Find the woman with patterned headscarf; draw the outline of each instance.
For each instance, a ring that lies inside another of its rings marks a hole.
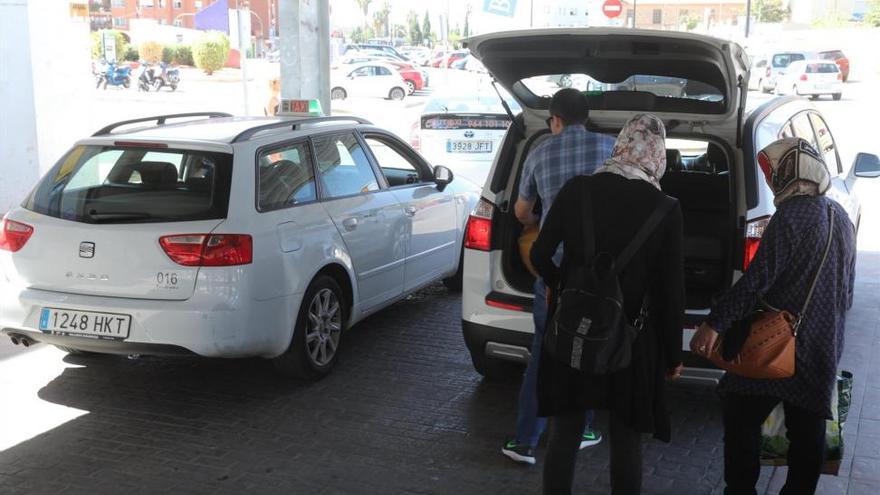
[[[789,445],[787,482],[780,493],[801,495],[815,492],[824,459],[826,417],[831,418],[831,398],[835,388],[838,364],[844,344],[845,313],[852,303],[856,251],[854,228],[845,210],[836,202],[824,196],[830,185],[830,176],[822,157],[812,145],[800,138],[786,138],[773,143],[757,154],[758,163],[774,196],[777,210],[765,230],[755,257],[741,278],[713,305],[709,318],[699,329],[690,344],[693,353],[708,356],[716,346],[719,337],[737,321],[762,305],[787,311],[803,318],[796,337],[795,374],[790,378],[767,380],[748,379],[728,372],[719,386],[723,398],[725,474],[726,494],[754,494],[758,478],[762,423],[779,402],[783,403]],[[800,314],[815,277],[815,289],[804,314]],[[830,234],[831,245],[825,257]]]
[[[578,446],[579,432],[584,428],[584,411],[591,409],[608,410],[610,418],[611,480],[612,494],[639,494],[641,486],[641,443],[644,432],[668,443],[671,431],[664,393],[664,377],[677,377],[681,370],[681,349],[684,301],[682,242],[682,214],[677,202],[621,272],[619,279],[624,301],[624,312],[631,322],[637,318],[645,301],[648,312],[647,322],[633,344],[631,364],[627,367],[608,375],[586,375],[542,354],[538,376],[539,415],[550,418],[550,432],[543,476],[544,493],[570,494]],[[550,210],[531,253],[531,260],[548,287],[557,289],[566,287],[566,276],[586,264],[585,255],[583,205],[590,201],[593,213],[593,234],[597,253],[619,254],[651,215],[668,198],[660,191],[659,182],[665,171],[665,128],[662,121],[653,115],[640,114],[629,120],[618,136],[611,158],[592,176],[581,176],[570,180],[559,193]],[[552,259],[560,243],[564,244],[562,266],[557,268]]]

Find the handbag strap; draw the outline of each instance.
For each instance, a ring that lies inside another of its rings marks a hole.
[[[828,258],[833,239],[834,221],[835,216],[833,207],[829,204],[828,209],[829,224],[828,231],[828,239],[825,248],[822,260],[815,274],[810,288],[803,306],[796,320],[793,325],[794,334],[796,337],[798,329],[802,323],[807,310],[812,298],[823,268]]]

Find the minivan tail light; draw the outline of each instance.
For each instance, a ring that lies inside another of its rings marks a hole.
[[[465,237],[465,248],[485,251],[491,251],[491,245],[492,218],[494,210],[494,205],[486,200],[481,199],[474,211],[469,217]]]
[[[232,234],[183,234],[160,237],[159,242],[164,251],[174,262],[184,266],[232,266],[248,264],[252,262],[253,254],[252,239],[250,235]]]
[[[800,81],[806,81],[808,80],[808,76],[805,74],[801,74],[799,78]]]
[[[748,222],[746,226],[746,234],[744,251],[743,266],[742,270],[745,272],[753,260],[760,244],[761,239],[766,228],[770,221],[771,216],[766,216]]]
[[[32,226],[4,218],[2,222],[2,231],[0,231],[0,250],[15,252],[19,251],[27,242],[33,233],[34,230]]]

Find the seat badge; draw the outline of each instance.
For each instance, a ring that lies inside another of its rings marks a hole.
[[[466,130],[463,137],[470,138],[474,137],[475,133],[471,130]]]
[[[79,257],[84,258],[93,258],[95,253],[95,244],[92,242],[81,242],[79,246]]]

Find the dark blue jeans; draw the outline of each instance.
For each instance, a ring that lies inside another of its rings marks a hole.
[[[535,447],[546,428],[547,419],[537,416],[538,403],[537,398],[537,377],[544,332],[548,310],[546,302],[546,287],[542,279],[538,278],[535,283],[534,290],[533,318],[535,330],[531,350],[531,354],[520,389],[519,398],[516,440],[518,444],[523,444]],[[586,427],[590,429],[593,419],[593,411],[586,411]]]

